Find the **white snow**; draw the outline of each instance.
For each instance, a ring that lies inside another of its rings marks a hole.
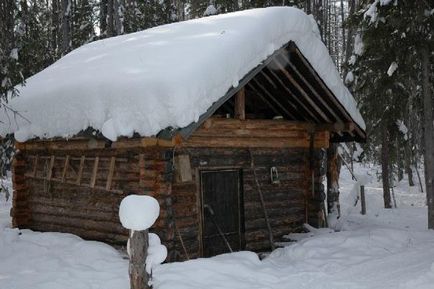
[[[18,60],[19,56],[18,55],[18,48],[15,48],[11,50],[10,54],[10,58],[15,59],[13,60]]]
[[[393,0],[380,0],[380,5],[383,6],[389,5]],[[396,4],[396,1],[395,2]]]
[[[149,236],[149,246],[147,252],[148,254],[146,260],[146,270],[150,275],[154,269],[159,265],[164,262],[167,256],[167,249],[163,244],[162,246],[161,241],[159,237],[154,233],[150,233]]]
[[[168,127],[184,127],[197,120],[207,109],[250,71],[273,53],[291,40],[295,42],[301,51],[355,121],[364,129],[365,125],[352,96],[344,85],[336,68],[318,34],[318,28],[313,20],[300,10],[288,7],[271,7],[218,15],[156,27],[148,30],[89,43],[73,51],[46,69],[26,80],[25,86],[19,86],[20,96],[10,100],[9,105],[23,115],[26,119],[18,117],[16,121],[8,121],[12,116],[2,112],[0,120],[8,125],[0,125],[0,136],[13,131],[18,142],[33,138],[70,137],[89,127],[100,131],[108,138],[115,141],[118,136],[132,136],[134,132],[144,136],[151,136]]]
[[[378,4],[380,0],[376,0],[371,4],[367,10],[364,14],[364,16],[365,20],[368,16],[370,19],[370,23],[375,23],[377,20],[378,15],[377,12],[377,4]]]
[[[398,64],[396,62],[392,62],[389,68],[388,69],[387,73],[389,77],[393,75],[394,73],[398,68]]]
[[[346,84],[349,84],[353,82],[354,80],[354,75],[352,71],[349,71],[346,76],[345,81]]]
[[[216,9],[214,5],[210,4],[206,9],[203,15],[206,16],[214,15],[218,14],[218,10]]]
[[[129,195],[122,200],[120,205],[119,212],[119,217],[123,227],[132,230],[136,231],[140,231],[145,230],[151,227],[155,222],[159,215],[160,209],[158,201],[154,198],[150,196],[142,195]]]
[[[419,191],[419,186],[409,187],[406,178],[394,187],[398,209],[383,209],[381,182],[374,178],[380,170],[378,166],[365,166],[355,163],[355,170],[359,176],[374,176],[365,184],[367,215],[361,216],[359,206],[355,207],[350,192],[355,183],[346,169],[342,167],[340,184],[342,216],[339,220],[340,232],[334,232],[329,229],[314,230],[297,243],[287,243],[286,247],[275,250],[262,261],[253,252],[241,252],[153,267],[152,283],[155,289],[248,289],[412,289],[417,288],[434,289],[434,232],[427,229],[427,212],[425,195]],[[10,207],[10,201],[6,204],[0,199],[0,288],[11,289],[87,289],[104,288],[129,289],[128,261],[112,248],[99,242],[85,241],[73,235],[57,233],[39,233],[28,230],[7,229],[10,219],[6,213]],[[150,235],[151,247],[159,243],[158,236]]]
[[[407,140],[408,138],[408,131],[409,133],[408,129],[402,120],[398,120],[397,123],[398,128],[400,132],[404,135],[404,139]]]
[[[11,229],[9,213],[12,203],[10,198],[6,203],[3,196],[0,192],[0,289],[94,289],[98,288],[111,289],[128,289],[129,280],[128,273],[128,262],[120,253],[110,246],[103,243],[92,241],[86,241],[74,235],[61,233],[42,233],[25,230]],[[12,183],[8,180],[7,185],[11,188]]]
[[[364,46],[362,38],[360,34],[356,34],[354,42],[354,53],[359,56],[361,56],[363,54],[364,50]],[[354,64],[355,60],[353,63]]]

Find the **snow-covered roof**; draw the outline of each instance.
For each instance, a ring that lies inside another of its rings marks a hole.
[[[236,87],[241,79],[250,71],[288,42],[293,41],[356,123],[364,130],[365,125],[353,98],[343,83],[320,37],[314,20],[299,9],[285,7],[272,7],[225,14],[160,26],[139,32],[97,41],[78,48],[44,70],[26,80],[26,85],[18,88],[21,96],[9,100],[9,106],[22,114],[25,118],[18,117],[9,122],[11,115],[2,112],[0,116],[0,135],[13,132],[18,142],[34,138],[70,137],[89,127],[100,130],[105,137],[114,140],[120,136],[131,136],[135,133],[145,136],[151,136],[168,127],[182,128],[198,120],[212,104],[221,98],[232,87]]]

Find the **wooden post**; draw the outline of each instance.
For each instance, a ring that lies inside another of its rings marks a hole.
[[[76,185],[80,185],[83,171],[84,168],[85,156],[81,156],[80,161],[80,163],[77,177],[76,181]]]
[[[366,208],[365,193],[365,189],[363,185],[361,187],[360,185],[360,190],[361,206],[361,213],[362,215],[366,215]]]
[[[55,160],[55,156],[53,155],[50,157],[50,161],[47,174],[47,180],[50,181],[52,177],[53,169]]]
[[[99,157],[95,157],[94,165],[92,174],[91,178],[90,187],[93,188],[95,187],[97,176],[99,161]]]
[[[147,256],[148,242],[148,230],[140,231],[136,231],[130,230],[129,247],[129,265],[130,287],[132,289],[149,289],[149,276],[145,269],[146,260]]]
[[[235,96],[234,113],[234,118],[236,119],[245,120],[245,91],[244,87],[240,89]]]
[[[339,219],[340,215],[339,190],[339,183],[340,164],[338,154],[337,145],[331,143],[327,151],[327,171],[326,175],[327,181],[327,206],[329,215],[335,214]]]
[[[109,171],[106,183],[106,190],[110,190],[111,188],[112,181],[114,173],[116,158],[116,157],[112,156],[110,162]]]

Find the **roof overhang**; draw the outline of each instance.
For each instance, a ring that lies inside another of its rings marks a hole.
[[[198,121],[178,130],[164,130],[158,136],[162,138],[170,138],[179,133],[184,139],[188,139],[191,134],[207,119],[212,116],[215,112],[242,88],[245,87],[256,94],[275,111],[286,119],[314,123],[321,129],[331,131],[331,142],[344,142],[351,141],[366,142],[366,132],[357,123],[346,109],[321,78],[309,62],[300,51],[295,43],[291,41],[283,47],[276,51],[264,61],[244,76],[237,87],[233,87],[222,97],[211,106],[205,113],[200,116]]]

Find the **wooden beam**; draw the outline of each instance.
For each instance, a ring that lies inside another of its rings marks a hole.
[[[39,157],[39,155],[35,155],[34,165],[33,169],[32,176],[35,177],[37,172],[37,168]]]
[[[69,164],[69,160],[70,156],[68,154],[65,159],[64,168],[62,174],[62,179],[61,177],[62,182],[64,182],[66,177],[67,172]]]
[[[281,79],[273,70],[274,69],[268,69],[268,67],[267,66],[267,70],[273,77],[278,83],[283,90],[287,92],[292,98],[294,101],[298,103],[298,104],[306,114],[310,116],[313,121],[319,122],[319,121],[316,115],[307,107],[306,106],[294,93]]]
[[[99,157],[95,157],[95,158],[92,174],[90,183],[90,187],[93,188],[95,187],[97,176],[99,161]]]
[[[85,156],[81,156],[79,168],[76,182],[77,185],[80,185],[83,171],[84,168]]]
[[[140,178],[139,183],[140,187],[144,187],[145,169],[145,161],[144,154],[140,154],[139,157],[139,172]]]
[[[113,157],[115,156],[111,157],[110,162],[108,175],[106,185],[106,190],[110,190],[111,188],[112,181],[114,173],[116,158],[117,157]]]
[[[55,156],[53,155],[50,157],[50,161],[47,174],[47,180],[50,181],[52,177],[52,173],[54,165],[55,160]]]
[[[330,99],[343,115],[345,115],[350,122],[354,122],[354,121],[342,104],[338,101],[336,97],[326,85],[302,54],[297,47],[295,43],[291,42],[289,46],[291,52],[294,52],[302,62],[319,84],[324,90],[326,92]],[[355,129],[354,129],[359,135],[361,137],[366,139],[366,133],[358,126],[360,125],[356,125]]]
[[[251,87],[255,87],[252,85],[255,84],[258,88],[262,92],[271,100],[272,100],[275,105],[284,113],[286,117],[292,119],[296,119],[296,117],[289,112],[279,101],[277,101],[275,97],[266,89],[254,78],[253,78],[251,82]]]
[[[273,60],[273,62],[285,76],[296,89],[301,93],[303,97],[316,112],[322,117],[324,121],[328,122],[332,122],[331,121],[328,117],[322,110],[310,97],[304,90],[297,82],[293,77],[285,68],[276,57]]]
[[[310,91],[322,104],[327,110],[330,114],[332,114],[336,121],[338,121],[343,122],[343,121],[330,107],[313,87],[304,77],[286,55],[281,55],[295,73],[302,81],[303,83]]]
[[[234,112],[234,118],[242,120],[246,119],[245,118],[245,88],[243,87],[236,93],[235,97]]]
[[[291,43],[289,47],[290,47],[290,51],[295,53],[305,66],[321,87],[328,95],[337,108],[345,115],[349,117],[351,120],[351,118],[348,114],[348,113],[343,106],[336,98],[317,73],[312,67],[310,64],[301,53],[294,43]]]
[[[300,114],[298,107],[292,102],[290,98],[287,97],[287,92],[279,88],[269,76],[263,71],[262,71],[258,74],[257,78],[258,78],[262,77],[265,81],[263,82],[265,82],[264,86],[271,91],[273,91],[272,95],[273,95],[276,101],[277,101],[283,106],[293,115],[293,119],[295,119],[301,121],[307,120],[306,119],[301,112]]]
[[[266,98],[249,83],[249,84],[246,85],[255,93],[256,97],[257,96],[266,104],[271,108],[276,115],[280,115],[282,113],[277,110],[274,105],[270,103],[271,102],[266,99],[268,98]]]

